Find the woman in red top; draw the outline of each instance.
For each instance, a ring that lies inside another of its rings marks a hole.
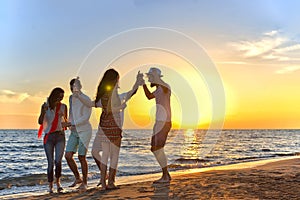
[[[67,105],[60,103],[63,99],[64,95],[64,90],[60,88],[56,88],[52,90],[47,103],[42,104],[41,112],[38,121],[39,124],[42,125],[44,133],[45,133],[44,140],[44,147],[47,158],[48,164],[47,173],[49,185],[49,192],[52,193],[53,191],[54,170],[53,169],[55,163],[55,175],[56,179],[57,191],[60,192],[63,190],[60,183],[60,180],[62,168],[62,160],[64,152],[65,144],[65,137],[64,128],[66,124],[65,119],[67,119]],[[53,156],[55,151],[55,157]]]

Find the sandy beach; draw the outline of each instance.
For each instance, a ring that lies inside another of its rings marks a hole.
[[[88,190],[84,192],[73,190],[67,190],[62,194],[57,193],[29,196],[29,193],[25,196],[18,195],[10,196],[10,198],[27,199],[37,200],[44,199],[126,199],[300,199],[300,194],[299,190],[300,186],[300,157],[292,157],[279,160],[277,159],[251,162],[208,168],[199,169],[188,171],[171,173],[172,179],[171,184],[152,184],[152,181],[156,179],[157,175],[145,178],[133,180],[130,184],[124,184],[119,182],[121,189],[106,191],[102,191],[95,186],[90,185]]]

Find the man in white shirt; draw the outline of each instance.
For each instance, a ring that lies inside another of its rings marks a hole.
[[[69,115],[69,124],[71,132],[67,143],[65,157],[69,166],[75,177],[75,182],[69,187],[73,187],[81,183],[81,185],[77,188],[85,190],[87,189],[87,184],[88,166],[86,156],[88,149],[89,144],[92,134],[92,127],[89,121],[92,109],[82,103],[79,99],[74,97],[72,94],[69,99],[70,106]],[[81,92],[82,86],[78,78],[70,80],[70,88],[72,92],[80,93],[83,98],[90,100],[90,98]],[[82,170],[82,180],[81,178],[78,169],[77,165],[73,157],[73,156],[78,150],[78,158],[80,162]]]
[[[160,69],[156,68],[151,68],[147,74],[148,80],[151,84],[150,87],[156,87],[155,91],[151,93],[145,83],[143,86],[144,91],[146,96],[149,100],[155,98],[156,102],[156,119],[155,124],[153,128],[153,134],[151,140],[151,150],[155,156],[156,159],[160,165],[162,169],[162,177],[158,180],[153,183],[166,183],[171,181],[171,177],[168,171],[167,162],[167,158],[164,151],[164,147],[167,139],[168,133],[170,130],[172,125],[171,122],[171,112],[170,101],[171,91],[170,86],[161,79],[162,75]]]

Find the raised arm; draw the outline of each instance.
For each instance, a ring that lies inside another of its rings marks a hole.
[[[43,124],[44,117],[47,109],[48,109],[48,107],[46,103],[44,103],[41,107],[40,115],[38,119],[38,124],[41,124],[39,125]]]
[[[133,86],[131,90],[127,92],[125,99],[124,97],[125,102],[129,100],[134,94],[136,94],[137,91],[139,86],[144,84],[143,76],[142,72],[141,74],[140,71],[139,71],[136,77],[136,81]]]
[[[137,91],[139,86],[138,82],[136,81],[131,90],[126,93],[125,102],[129,100],[134,94],[136,94]]]
[[[153,93],[150,92],[146,84],[143,85],[144,92],[146,96],[149,100],[154,98],[155,97]]]
[[[85,98],[84,95],[80,94],[75,94],[75,98],[76,97],[86,106],[90,108],[95,107],[96,107],[95,101],[91,101],[89,98]]]

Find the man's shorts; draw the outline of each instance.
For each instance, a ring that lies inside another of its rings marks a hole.
[[[78,134],[79,133],[75,131],[71,131],[71,133],[68,140],[66,148],[66,152],[72,152],[76,153],[78,148],[78,155],[85,156],[87,153],[87,151],[91,137],[92,133],[90,132],[81,132]],[[79,135],[80,133],[80,137]]]
[[[171,129],[172,124],[171,122],[157,121],[156,121],[154,126],[153,129],[153,135],[151,139],[151,146],[164,147],[167,139],[168,134]]]

